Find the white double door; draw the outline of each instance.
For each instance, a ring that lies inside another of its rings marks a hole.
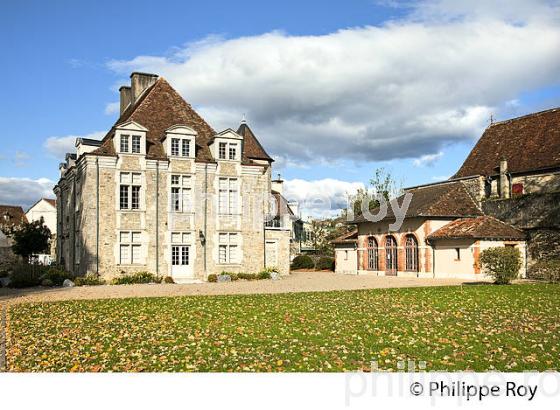
[[[191,250],[191,245],[172,245],[171,250],[171,274],[173,278],[191,278],[194,276],[193,265],[193,256]]]

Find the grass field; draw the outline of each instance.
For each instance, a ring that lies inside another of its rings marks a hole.
[[[377,360],[381,369],[396,370],[398,360],[408,359],[426,362],[428,370],[489,370],[510,371],[560,369],[560,285],[487,285],[455,287],[390,289],[267,295],[121,299],[14,305],[9,308],[8,341],[8,368],[12,371],[338,371],[368,369],[372,360]]]

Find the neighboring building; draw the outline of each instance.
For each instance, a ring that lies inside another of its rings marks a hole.
[[[42,218],[44,225],[48,227],[53,237],[56,235],[57,226],[56,213],[56,200],[54,199],[42,198],[29,208],[25,215],[28,221],[31,222],[39,220]]]
[[[358,231],[354,230],[340,236],[332,241],[330,242],[334,245],[335,265],[335,273],[350,274],[356,274],[358,270],[358,256],[357,245]]]
[[[24,211],[20,206],[0,205],[0,266],[11,263],[19,259],[12,251],[13,242],[8,235],[10,231],[20,226],[27,221]]]
[[[273,161],[260,144],[247,124],[243,122],[237,130],[214,131],[164,79],[152,74],[132,73],[130,86],[121,86],[120,117],[102,141],[78,139],[76,143],[77,152],[66,156],[66,162],[60,165],[61,177],[56,187],[58,232],[57,256],[66,268],[81,275],[91,271],[109,277],[129,272],[147,270],[160,275],[170,275],[177,281],[200,279],[223,271],[244,272],[257,272],[265,267],[276,266],[283,275],[289,273],[290,225],[282,218],[279,227],[265,227],[265,216],[271,213],[271,165]]]
[[[48,227],[51,233],[50,246],[50,252],[47,254],[36,255],[35,259],[40,263],[45,264],[49,264],[54,260],[56,253],[56,244],[57,222],[56,217],[57,213],[56,208],[56,200],[47,198],[42,198],[29,208],[29,209],[26,213],[27,220],[30,222],[41,220],[43,220],[43,224]]]
[[[395,220],[390,207],[387,218],[380,222],[372,223],[359,216],[354,221],[358,229],[355,235],[341,237],[334,241],[337,259],[337,271],[348,273],[366,273],[439,277],[480,278],[480,252],[488,247],[499,246],[515,246],[520,250],[525,262],[520,275],[524,277],[538,258],[560,258],[560,212],[557,204],[560,197],[560,109],[556,108],[493,124],[488,127],[457,173],[447,181],[404,189],[414,195],[402,226],[397,232],[390,232],[388,225]],[[351,253],[352,244],[356,247],[355,270],[350,260],[341,260]]]
[[[382,276],[451,277],[470,279],[482,278],[479,259],[481,251],[491,246],[515,246],[525,255],[524,233],[492,217],[484,216],[462,181],[456,181],[416,188],[408,191],[413,196],[401,228],[393,232],[388,226],[397,220],[390,206],[386,218],[378,222],[370,222],[361,215],[354,220],[358,228],[355,234],[337,238],[333,243],[336,249],[336,260],[337,272],[364,274],[369,273]],[[353,263],[350,259],[352,255],[356,256],[356,269],[352,269]],[[404,195],[395,200],[402,205]],[[355,246],[355,251],[351,253],[351,246]],[[520,275],[525,276],[524,268]]]

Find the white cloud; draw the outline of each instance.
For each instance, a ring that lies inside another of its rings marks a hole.
[[[106,115],[112,115],[120,112],[120,102],[110,102],[112,103],[107,103],[104,111]]]
[[[14,159],[15,166],[18,168],[22,168],[27,166],[28,162],[31,158],[31,157],[27,152],[17,150],[15,154]]]
[[[53,155],[53,156],[62,160],[66,153],[75,153],[75,142],[77,138],[85,138],[101,140],[107,132],[102,131],[98,131],[85,135],[73,135],[58,137],[55,136],[47,138],[44,145],[49,154]]]
[[[289,201],[296,200],[299,204],[299,208],[304,216],[311,215],[317,217],[327,217],[339,214],[341,209],[346,208],[348,196],[355,194],[358,189],[365,189],[364,183],[358,182],[350,182],[328,178],[324,179],[309,181],[299,179],[285,180],[284,185],[283,196]]]
[[[443,157],[443,152],[438,152],[440,153],[432,154],[426,154],[421,156],[413,161],[413,165],[417,167],[432,166],[440,159]]]
[[[560,24],[552,7],[543,2],[500,2],[491,7],[484,1],[460,2],[442,1],[425,2],[413,9],[409,18],[376,27],[351,28],[324,35],[292,36],[280,32],[230,39],[213,38],[183,47],[171,56],[139,56],[131,60],[110,62],[109,67],[121,75],[134,70],[156,72],[167,78],[217,129],[236,126],[244,113],[253,129],[270,154],[304,164],[317,160],[335,160],[380,161],[401,158],[415,158],[439,152],[446,143],[476,138],[487,124],[491,113],[495,115],[504,104],[518,97],[523,92],[556,83],[560,69]]]
[[[54,182],[45,178],[36,179],[24,178],[14,178],[0,177],[0,204],[11,205],[21,205],[25,210],[42,197],[54,198],[53,188],[54,186]]]

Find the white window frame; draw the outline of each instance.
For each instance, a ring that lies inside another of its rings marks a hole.
[[[122,153],[129,153],[130,151],[130,135],[126,134],[120,134],[119,141],[119,152]]]
[[[220,161],[240,161],[240,147],[241,145],[239,141],[231,141],[221,140],[217,142],[217,156]],[[235,150],[233,157],[231,156],[232,150]],[[223,157],[222,154],[222,147],[224,148],[223,153]]]
[[[118,264],[123,266],[130,265],[138,266],[141,265],[145,265],[143,258],[143,254],[142,231],[118,231]],[[126,256],[123,256],[123,250],[126,250]],[[136,252],[137,252],[137,256],[135,257]]]
[[[218,211],[219,215],[237,215],[240,213],[239,206],[239,178],[222,177],[218,177]],[[223,181],[225,185],[221,185]]]
[[[118,209],[122,211],[137,211],[142,209],[143,189],[142,191],[143,182],[142,173],[138,172],[119,172],[118,193]],[[137,191],[137,197],[138,203],[136,207],[133,207],[133,193]],[[126,203],[123,204],[123,192],[126,192],[127,197],[126,199]]]
[[[223,265],[233,265],[240,264],[240,233],[224,232],[219,232],[218,235],[218,264]]]
[[[194,211],[193,186],[193,179],[191,175],[179,174],[170,174],[170,211],[177,213],[189,213]],[[173,190],[178,190],[178,199],[174,194]]]
[[[170,134],[167,138],[168,142],[167,146],[167,150],[169,157],[180,159],[190,159],[194,158],[195,146],[195,141],[194,136],[188,136],[177,134]],[[174,144],[175,140],[177,143],[177,149],[174,153]],[[185,153],[184,147],[187,146],[189,151]]]

